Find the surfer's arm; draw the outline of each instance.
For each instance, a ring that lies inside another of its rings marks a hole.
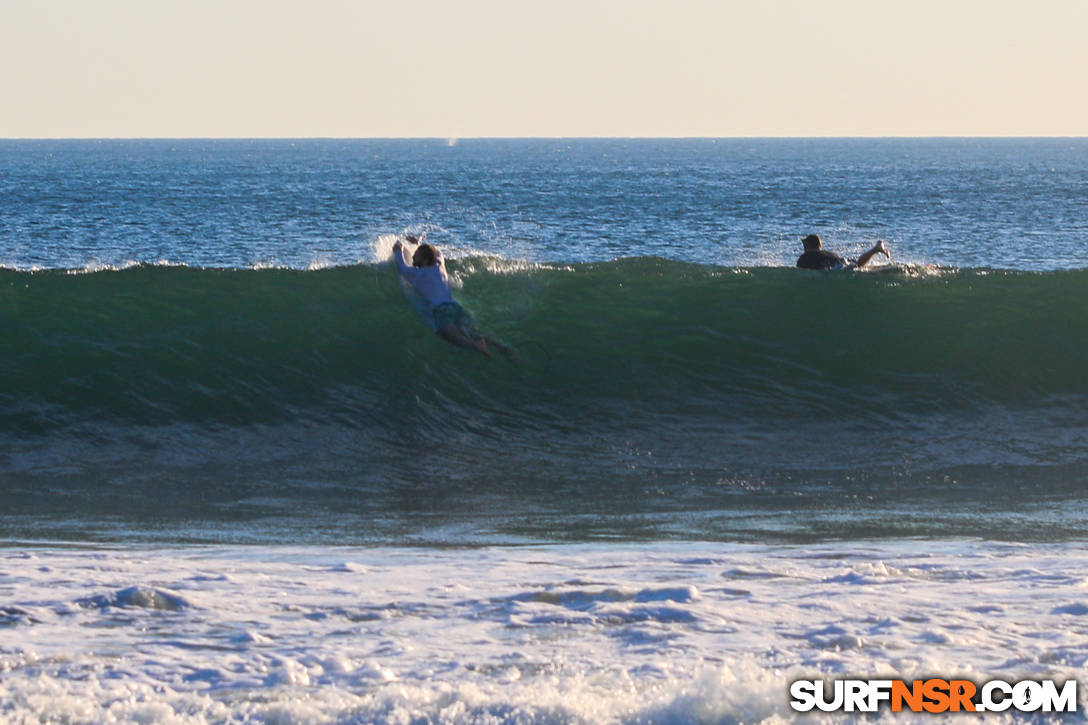
[[[401,275],[406,277],[410,276],[410,272],[413,268],[406,263],[403,254],[403,247],[402,243],[398,241],[393,245],[393,255],[397,268]]]

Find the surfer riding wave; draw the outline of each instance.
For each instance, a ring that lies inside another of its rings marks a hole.
[[[393,245],[393,256],[399,273],[412,287],[429,308],[436,333],[445,340],[459,347],[476,351],[490,358],[492,354],[489,345],[508,358],[516,362],[518,356],[513,349],[493,338],[481,334],[476,328],[470,315],[453,299],[443,256],[440,250],[412,235],[405,235],[405,242],[415,246],[411,266],[404,260],[404,244],[399,240]]]

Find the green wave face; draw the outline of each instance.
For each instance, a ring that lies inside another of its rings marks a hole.
[[[117,516],[150,533],[164,520],[200,520],[199,537],[213,520],[263,541],[269,515],[305,539],[338,522],[332,541],[401,541],[401,536],[452,537],[445,525],[535,539],[617,536],[750,537],[950,534],[1035,535],[1040,519],[1024,509],[1050,500],[1056,512],[1081,499],[1088,466],[1086,272],[1006,273],[978,270],[902,270],[892,273],[817,273],[788,269],[728,269],[643,258],[555,269],[475,257],[450,263],[456,294],[484,330],[519,349],[520,365],[455,349],[440,340],[412,309],[388,265],[343,267],[317,271],[204,269],[147,266],[85,274],[0,271],[0,524],[22,513],[47,514],[58,536],[86,536]],[[1044,520],[1057,536],[1082,531],[1081,519]],[[125,526],[102,537],[127,536]]]
[[[579,415],[603,404],[624,405],[638,416],[683,415],[686,408],[718,407],[729,417],[831,416],[955,409],[992,403],[1026,405],[1052,397],[1088,394],[1087,272],[1015,273],[968,271],[833,274],[780,269],[722,269],[646,258],[564,268],[542,268],[477,258],[451,264],[458,296],[482,329],[521,349],[522,366],[487,360],[449,348],[432,335],[400,294],[394,276],[384,265],[347,267],[311,272],[284,270],[216,270],[150,266],[85,274],[4,271],[0,277],[0,323],[4,328],[0,368],[6,427],[47,429],[71,418],[99,415],[149,425],[184,420],[243,424],[280,418],[318,417],[346,395],[390,406],[425,391],[468,406],[544,407],[559,417]]]

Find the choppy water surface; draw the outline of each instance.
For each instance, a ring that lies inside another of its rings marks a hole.
[[[800,677],[862,676],[1086,679],[1085,481],[1088,468],[1086,265],[1088,146],[1084,140],[946,140],[434,141],[0,141],[0,720],[24,723],[787,722],[787,683]],[[481,326],[519,350],[521,365],[461,353],[441,343],[406,302],[387,259],[395,237],[421,231],[448,254],[456,295]],[[852,256],[885,238],[894,258],[862,273],[815,273],[793,269],[804,233]]]

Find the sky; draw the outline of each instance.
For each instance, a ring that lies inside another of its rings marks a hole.
[[[235,0],[0,0],[0,138],[281,137],[762,137],[793,136],[1088,136],[1088,0]]]

